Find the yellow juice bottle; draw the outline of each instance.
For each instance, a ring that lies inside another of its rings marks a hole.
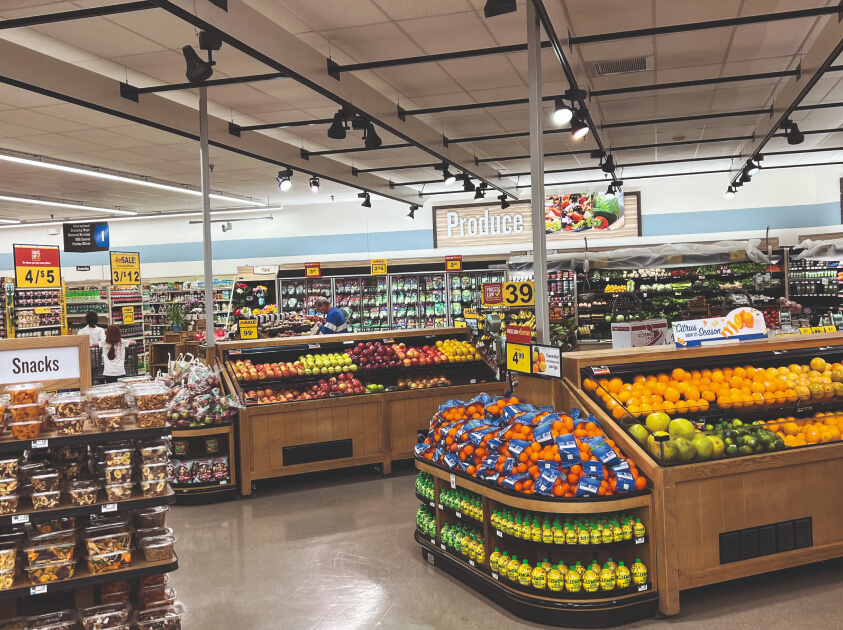
[[[569,568],[565,565],[564,561],[560,561],[557,565],[564,578],[564,575],[568,573]]]
[[[519,564],[517,556],[513,555],[509,562],[507,566],[507,577],[510,581],[517,582],[518,580],[518,572]]]
[[[577,533],[578,541],[577,539],[577,544],[582,545],[588,545],[590,542],[590,537],[589,532],[584,526],[579,529]]]
[[[524,559],[518,569],[517,574],[519,584],[523,586],[530,586],[532,581],[532,569],[527,560]]]
[[[520,519],[521,518],[517,518],[513,525],[511,534],[516,537],[521,538],[522,526]]]
[[[623,540],[631,540],[633,536],[633,529],[632,525],[628,519],[623,522],[622,528],[623,534]]]
[[[461,539],[461,548],[460,550],[463,556],[469,557],[471,546],[471,537],[466,533]]]
[[[490,517],[490,520],[492,525],[494,529],[500,529],[499,522],[499,516],[497,511],[495,510]]]
[[[642,585],[647,583],[648,575],[647,568],[638,557],[635,562],[631,567],[632,581],[635,585]]]
[[[604,565],[604,566],[609,568],[613,573],[617,571],[618,565],[614,561],[612,557],[609,557]]]
[[[582,576],[577,570],[569,569],[565,576],[565,588],[567,592],[576,593],[580,591],[582,587]]]
[[[565,533],[565,544],[574,545],[578,544],[578,533],[571,527],[567,527]]]
[[[489,563],[490,561],[490,568],[492,572],[497,573],[499,572],[498,565],[498,561],[501,556],[500,550],[496,547],[494,551],[490,556]]]
[[[606,591],[612,591],[615,587],[616,582],[614,573],[607,563],[601,571],[600,570],[599,578],[601,590]]]
[[[548,559],[549,558],[544,558],[541,563],[541,566],[546,570],[544,571],[549,572],[553,565],[551,563]]]
[[[631,573],[629,569],[625,566],[622,560],[618,565],[616,572],[616,586],[620,589],[629,587],[631,584]]]
[[[545,525],[542,529],[542,542],[545,544],[552,544],[556,535],[559,530],[555,525],[552,527],[548,527],[546,522]]]
[[[585,567],[583,566],[582,565],[580,561],[577,561],[573,569],[577,572],[582,576],[585,572]]]
[[[623,530],[620,525],[617,521],[615,521],[612,528],[612,534],[613,542],[619,542],[623,541]]]
[[[485,542],[482,540],[478,540],[478,544],[475,556],[475,562],[481,565],[485,565]]]
[[[543,542],[543,531],[538,521],[534,519],[532,526],[531,536],[530,538],[532,542]]]
[[[582,577],[582,583],[583,589],[587,592],[595,592],[599,590],[599,577],[598,573],[594,571],[594,566],[592,565],[591,567],[587,568]]]
[[[637,538],[643,538],[646,534],[645,526],[641,522],[639,517],[635,522],[633,529],[634,536]]]
[[[550,591],[558,592],[563,589],[565,582],[565,575],[560,570],[558,566],[554,566],[547,574],[547,586]]]
[[[545,568],[540,564],[532,570],[531,581],[532,579],[532,585],[534,589],[542,590],[547,587],[547,572]]]
[[[602,541],[602,531],[596,526],[592,526],[589,536],[589,540],[590,544],[600,544]]]
[[[611,526],[607,524],[601,531],[602,538],[602,542],[604,544],[613,542],[613,531]]]

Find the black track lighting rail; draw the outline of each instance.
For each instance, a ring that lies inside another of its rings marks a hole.
[[[145,94],[158,93],[218,86],[265,81],[283,78],[287,78],[285,74],[277,72],[274,73],[251,75],[239,77],[231,77],[215,79],[194,83],[185,82],[184,83],[154,86],[139,88],[123,82],[120,83],[120,94],[124,98],[138,102],[140,95]]]
[[[600,129],[609,129],[662,124],[681,122],[688,122],[737,117],[763,115],[765,114],[772,115],[773,110],[772,106],[769,108],[705,114],[682,116],[658,118],[633,121],[625,121],[613,123],[603,123]]]
[[[343,149],[316,151],[308,151],[302,148],[302,155],[303,159],[309,159],[310,157],[342,154],[374,151],[379,150],[406,148],[415,147],[416,145],[412,143],[395,143],[397,144],[388,145],[384,144],[376,149],[371,149],[364,147],[355,147]]]
[[[334,119],[314,119],[310,120],[295,121],[278,123],[271,123],[243,126],[230,123],[228,132],[232,135],[239,136],[242,131],[254,131],[271,129],[286,128],[326,124],[330,124]]]
[[[591,90],[590,96],[595,97],[672,89],[740,82],[797,76],[801,73],[800,68],[797,69],[720,77],[664,83],[597,90]]]
[[[818,17],[843,13],[843,6],[833,6],[755,15],[733,18],[659,27],[589,35],[569,38],[570,46],[680,33],[788,20]],[[445,61],[493,55],[527,52],[527,44],[515,44],[506,46],[488,47],[443,53],[411,56],[407,57],[341,65],[328,60],[328,73],[338,80],[342,73]],[[551,48],[551,41],[542,41],[541,48]]]
[[[120,4],[94,7],[77,10],[43,14],[0,21],[0,30],[4,30],[42,25],[95,17],[99,17],[122,14],[157,8],[150,1],[139,1]]]

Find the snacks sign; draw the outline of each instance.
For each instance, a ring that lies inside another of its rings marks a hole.
[[[699,346],[705,343],[710,343],[747,340],[764,338],[768,335],[766,325],[762,313],[755,309],[748,307],[743,307],[731,311],[727,316],[697,320],[674,322],[673,327],[674,336],[677,347],[686,347]]]
[[[64,347],[50,347],[27,349],[17,349],[0,351],[0,382],[8,384],[38,381],[52,381],[70,379],[76,379],[80,378],[79,355],[79,349],[76,345]]]

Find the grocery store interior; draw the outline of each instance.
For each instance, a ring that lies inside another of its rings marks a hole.
[[[0,13],[0,630],[371,629],[688,627],[838,628],[843,581],[843,205],[843,3],[822,0],[4,0]]]

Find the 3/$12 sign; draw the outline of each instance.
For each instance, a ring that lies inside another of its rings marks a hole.
[[[140,266],[140,255],[136,252],[113,252],[110,252],[110,260],[111,280],[114,285],[141,285]]]

